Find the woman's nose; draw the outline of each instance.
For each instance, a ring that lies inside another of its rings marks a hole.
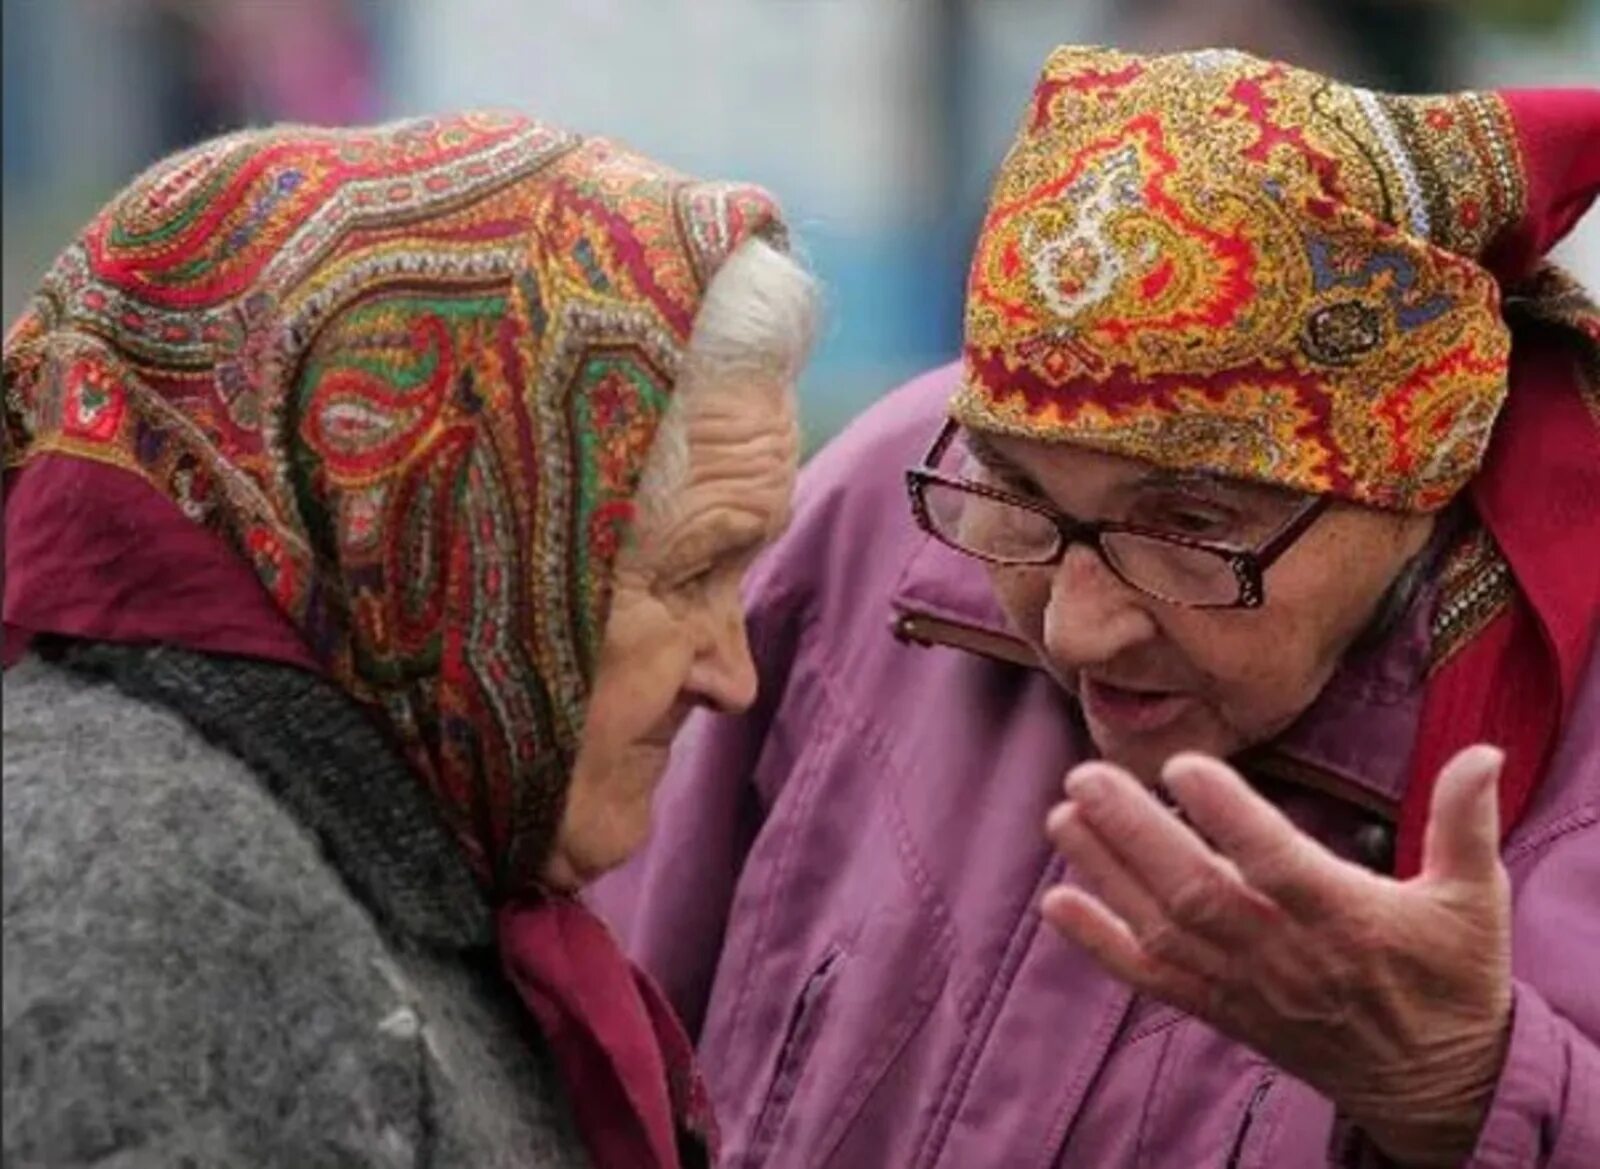
[[[748,640],[742,607],[736,602],[714,618],[690,674],[690,687],[701,701],[723,713],[741,714],[755,702],[758,685],[757,675]]]
[[[1092,548],[1080,544],[1069,548],[1053,574],[1042,629],[1043,646],[1056,667],[1073,670],[1102,665],[1155,636],[1158,628],[1145,607],[1142,595],[1119,579]]]

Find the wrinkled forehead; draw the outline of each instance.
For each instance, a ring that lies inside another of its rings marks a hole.
[[[1085,445],[987,432],[963,427],[960,433],[960,453],[991,472],[1021,476],[1049,495],[1066,490],[1079,499],[1114,499],[1149,492],[1181,492],[1254,507],[1285,509],[1304,503],[1310,496],[1275,486],[1218,473],[1201,467],[1181,468],[1161,466],[1151,461],[1097,450]]]

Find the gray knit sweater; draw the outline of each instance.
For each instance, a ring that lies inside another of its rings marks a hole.
[[[74,649],[61,665],[31,658],[4,674],[3,1151],[4,1166],[191,1167],[571,1167],[585,1162],[541,1041],[500,973],[491,944],[490,915],[420,791],[361,714],[324,683],[286,668],[176,652]]]

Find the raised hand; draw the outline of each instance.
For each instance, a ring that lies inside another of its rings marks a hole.
[[[1503,1062],[1510,1017],[1509,883],[1500,859],[1495,786],[1503,756],[1494,747],[1476,746],[1459,754],[1444,768],[1434,793],[1420,875],[1404,882],[1380,876],[1339,858],[1298,829],[1224,762],[1194,754],[1177,756],[1164,769],[1163,782],[1188,824],[1118,766],[1096,762],[1077,767],[1066,780],[1067,797],[1047,818],[1047,833],[1084,882],[1047,891],[1041,907],[1044,918],[1130,985],[1203,1019],[1327,1095],[1394,1160],[1422,1166],[1459,1164],[1472,1150]]]

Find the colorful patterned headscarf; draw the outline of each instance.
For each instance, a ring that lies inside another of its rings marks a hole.
[[[489,887],[512,894],[533,882],[556,822],[608,608],[610,569],[631,516],[635,488],[710,275],[744,237],[782,234],[772,201],[758,189],[693,182],[615,146],[517,117],[477,114],[363,130],[242,132],[156,165],[113,202],[56,264],[5,345],[7,412],[15,427],[5,464],[26,484],[63,457],[131,472],[242,552],[317,664],[393,729]],[[217,649],[198,614],[176,613],[178,637]],[[40,572],[9,543],[7,571]],[[7,618],[42,624],[8,602]]]
[[[1066,48],[1049,57],[1018,137],[1001,170],[971,270],[965,345],[966,380],[955,416],[975,427],[1069,441],[1167,466],[1194,467],[1388,508],[1433,511],[1455,495],[1479,466],[1506,387],[1509,333],[1500,316],[1500,286],[1474,258],[1525,210],[1526,188],[1509,110],[1495,96],[1393,97],[1342,85],[1311,73],[1225,50],[1145,58],[1105,50]]]
[[[997,182],[970,272],[962,384],[951,413],[969,427],[1073,444],[1182,470],[1201,470],[1396,510],[1428,512],[1466,496],[1472,521],[1443,567],[1421,728],[1400,818],[1399,869],[1416,869],[1434,776],[1455,749],[1486,739],[1509,750],[1501,787],[1502,822],[1509,829],[1527,805],[1568,720],[1600,610],[1600,309],[1543,257],[1600,194],[1600,90],[1396,97],[1349,87],[1315,74],[1227,50],[1144,58],[1104,49],[1062,48],[1049,58]]]
[[[714,1132],[687,1042],[654,986],[627,965],[610,934],[573,899],[541,896],[538,877],[560,819],[609,608],[612,567],[634,514],[633,498],[710,278],[740,243],[758,235],[782,247],[785,233],[771,197],[754,187],[695,182],[618,147],[515,116],[474,114],[349,130],[285,128],[227,136],[156,165],[111,203],[59,260],[5,343],[7,660],[34,634],[155,643],[276,659],[324,672],[391,731],[496,905],[506,971],[550,1039],[591,1154],[599,1166],[678,1166],[681,1134],[714,1145]]]

